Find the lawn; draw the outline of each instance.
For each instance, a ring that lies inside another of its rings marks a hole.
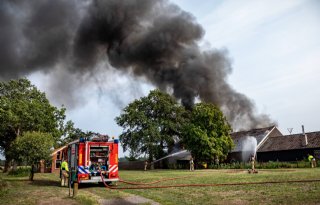
[[[103,204],[103,200],[110,199],[124,199],[133,195],[138,195],[152,200],[161,204],[270,204],[318,204],[320,201],[320,182],[265,184],[235,185],[219,186],[197,187],[180,187],[168,188],[111,190],[99,185],[89,185],[80,187],[76,200],[68,197],[68,189],[59,187],[59,180],[57,175],[53,174],[35,174],[35,182],[29,182],[26,177],[18,177],[8,176],[0,173],[0,204],[59,204],[63,203],[68,204]],[[138,171],[119,171],[122,180],[140,183],[147,183],[162,179],[173,178],[178,179],[164,181],[156,183],[151,186],[162,186],[182,184],[217,184],[277,181],[300,180],[320,180],[320,168],[314,169],[277,169],[259,170],[259,174],[249,174],[244,170],[198,170],[191,172],[184,170],[168,170]],[[138,185],[129,185],[119,182],[117,188],[135,187]]]

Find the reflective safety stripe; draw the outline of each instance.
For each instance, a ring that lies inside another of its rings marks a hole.
[[[118,171],[118,166],[116,165],[109,165],[109,172],[114,173]]]
[[[89,170],[87,166],[86,168],[83,166],[78,166],[78,172],[82,174],[87,174],[91,172]]]

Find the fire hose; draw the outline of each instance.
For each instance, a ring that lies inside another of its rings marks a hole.
[[[320,182],[320,179],[306,180],[292,180],[276,181],[272,181],[252,182],[248,182],[230,183],[226,183],[206,184],[179,184],[173,185],[153,186],[146,186],[126,187],[113,187],[106,184],[102,175],[101,173],[101,178],[103,183],[107,189],[115,189],[119,190],[134,189],[145,189],[162,188],[166,188],[187,187],[206,187],[231,186],[251,185],[270,184],[274,184],[295,183],[303,183],[316,182]],[[119,181],[121,182],[134,185],[143,185],[152,184],[164,181],[173,180],[181,178],[187,178],[185,177],[179,177],[175,178],[169,178],[148,183],[139,183],[129,182],[122,180]]]
[[[189,176],[184,176],[184,177],[168,178],[164,179],[151,182],[147,183],[143,183],[131,182],[120,179],[119,182],[126,183],[124,184],[137,185],[146,185],[158,183],[160,182],[173,180],[186,178]]]

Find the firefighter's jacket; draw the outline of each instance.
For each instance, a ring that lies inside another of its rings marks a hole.
[[[69,171],[68,167],[68,163],[65,161],[63,161],[61,165],[61,170],[64,170]]]

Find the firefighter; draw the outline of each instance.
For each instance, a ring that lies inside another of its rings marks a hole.
[[[61,165],[61,186],[68,186],[68,178],[69,176],[68,172],[69,174],[68,164],[66,159],[64,159]]]
[[[217,157],[216,156],[215,161],[216,167],[219,168],[219,158]]]
[[[316,159],[315,156],[312,160],[312,163],[314,168],[317,167],[316,163]]]
[[[312,168],[315,168],[316,166],[316,161],[314,157],[312,155],[308,154],[308,159],[310,163]]]
[[[250,158],[250,159],[252,170],[253,173],[255,170],[255,158],[253,154]]]
[[[193,157],[191,157],[190,160],[190,171],[194,171],[194,164]]]
[[[144,165],[144,171],[146,171],[147,170],[148,162],[149,161],[145,160]]]

